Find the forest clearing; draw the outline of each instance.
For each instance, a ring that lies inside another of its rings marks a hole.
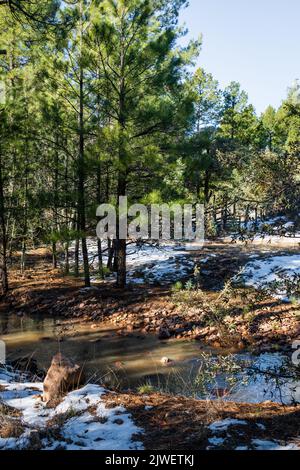
[[[197,66],[203,44],[199,22],[199,39],[187,40],[180,14],[190,8],[185,0],[90,0],[18,2],[5,0],[0,3],[0,450],[203,451],[226,450],[245,451],[300,450],[300,83],[296,80],[278,107],[269,106],[259,114],[237,80],[223,87],[211,73]],[[126,214],[121,203],[127,197]]]

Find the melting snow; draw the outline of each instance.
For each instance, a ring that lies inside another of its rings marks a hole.
[[[227,418],[221,421],[217,421],[211,424],[209,427],[210,430],[216,432],[224,432],[222,431],[229,429],[227,428],[231,426],[242,425],[247,425],[247,422],[243,420],[240,420]]]
[[[285,446],[280,445],[280,443],[273,441],[254,439],[253,441],[252,439],[252,444],[255,448],[255,450],[262,450],[260,451],[267,450],[295,450],[300,450],[298,446],[295,444],[289,444]]]
[[[57,407],[52,409],[48,408],[41,400],[42,384],[30,383],[12,383],[13,375],[2,371],[0,375],[0,383],[5,389],[0,392],[0,400],[4,403],[17,409],[22,412],[21,419],[26,431],[18,438],[0,439],[0,449],[26,449],[30,444],[30,436],[33,431],[42,431],[47,429],[47,422],[51,419],[65,415],[64,420],[58,430],[61,436],[58,440],[48,434],[42,441],[42,449],[89,450],[138,450],[143,448],[142,443],[133,439],[134,435],[140,434],[144,431],[137,427],[133,422],[130,414],[121,406],[107,409],[101,397],[106,391],[97,385],[88,385],[79,390],[69,393]]]
[[[210,446],[207,447],[207,451],[213,449],[222,445],[226,447],[230,446],[230,438],[232,437],[230,431],[230,427],[240,425],[247,426],[251,423],[243,420],[232,419],[228,418],[222,421],[217,421],[213,423],[209,426],[210,431],[214,432],[216,434],[222,433],[226,430],[226,437],[223,438],[214,436],[208,439]],[[251,448],[262,451],[263,450],[300,450],[299,446],[293,443],[283,445],[279,442],[259,439],[252,439],[251,444]],[[235,450],[240,451],[250,450],[246,445],[240,445],[235,448]],[[264,425],[259,425],[260,429],[265,429]],[[227,440],[229,441],[227,445]],[[236,440],[236,434],[235,437]]]
[[[293,255],[274,256],[264,259],[258,260],[248,263],[244,268],[242,275],[245,285],[254,287],[258,289],[265,289],[271,286],[275,282],[279,284],[274,287],[275,294],[273,295],[284,300],[288,300],[290,295],[287,291],[286,283],[284,281],[285,279],[296,282],[300,273],[300,255],[295,254]]]
[[[279,388],[276,378],[272,379],[268,377],[268,372],[276,372],[285,364],[286,357],[279,353],[265,353],[253,359],[246,355],[240,355],[239,358],[242,362],[244,360],[251,363],[245,368],[244,378],[247,380],[241,380],[241,384],[236,387],[228,397],[228,400],[232,401],[252,403],[260,403],[268,400],[289,405],[296,402],[300,402],[300,382],[286,379],[282,380]],[[249,375],[249,365],[254,372]]]
[[[224,438],[220,438],[214,437],[213,438],[209,438],[208,440],[210,444],[215,445],[222,445],[224,442]]]
[[[128,281],[133,284],[142,284],[146,282],[149,284],[171,283],[186,277],[193,271],[194,264],[188,252],[189,245],[170,243],[162,243],[158,245],[143,244],[140,246],[134,243],[128,245],[126,262],[128,271],[127,274]],[[88,238],[87,242],[90,264],[97,268],[97,239],[92,238]],[[105,264],[107,260],[107,254],[106,247],[103,243],[103,260]],[[80,259],[82,259],[81,252]]]

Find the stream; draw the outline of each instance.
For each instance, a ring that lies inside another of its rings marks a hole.
[[[96,375],[102,379],[110,370],[123,371],[123,377],[126,373],[129,384],[135,386],[146,381],[148,376],[163,373],[166,369],[161,363],[162,357],[167,357],[177,362],[187,361],[199,356],[199,342],[173,340],[166,342],[161,341],[154,335],[147,335],[131,333],[124,336],[118,335],[118,328],[114,325],[105,322],[99,326],[88,324],[64,324],[57,319],[36,316],[32,317],[5,316],[0,317],[0,337],[5,342],[7,350],[7,360],[12,361],[25,356],[34,358],[37,362],[38,368],[46,370],[49,366],[53,355],[59,351],[83,365],[88,376]]]
[[[32,317],[19,317],[15,315],[1,315],[0,320],[0,338],[6,345],[8,362],[25,357],[35,358],[39,369],[47,370],[53,356],[59,351],[85,367],[84,371],[89,382],[134,389],[145,384],[157,387],[168,384],[168,391],[188,395],[192,394],[190,386],[203,362],[202,353],[211,353],[216,359],[218,354],[197,341],[179,340],[160,341],[156,336],[136,333],[120,336],[117,327],[105,322],[101,326],[89,324],[66,324],[57,319],[41,317],[36,315]],[[292,403],[295,399],[300,401],[300,383],[285,382],[279,392],[274,381],[268,382],[261,373],[248,376],[247,368],[254,365],[262,370],[271,367],[273,370],[280,367],[284,359],[279,353],[266,353],[256,357],[246,353],[235,355],[235,360],[242,365],[244,372],[239,376],[233,389],[226,395],[226,399],[247,402],[259,402],[270,400],[287,403]],[[220,373],[217,380],[217,392],[210,397],[214,399],[225,386],[226,374]],[[172,362],[167,365],[162,363],[162,358],[169,358]],[[226,350],[222,355],[227,355]]]

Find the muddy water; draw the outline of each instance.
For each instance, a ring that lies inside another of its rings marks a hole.
[[[186,395],[193,393],[190,386],[203,360],[201,353],[209,351],[201,343],[194,341],[178,340],[160,341],[154,335],[131,334],[120,336],[116,327],[109,324],[103,324],[97,327],[90,324],[63,324],[52,318],[29,317],[21,318],[14,316],[0,316],[0,339],[6,343],[8,361],[26,357],[33,357],[37,362],[38,368],[47,370],[54,354],[60,351],[84,366],[87,378],[90,382],[104,384],[110,387],[133,388],[146,384],[157,385],[163,385],[163,389]],[[283,397],[286,404],[300,402],[300,382],[285,383],[283,389],[279,392],[276,383],[267,383],[263,376],[257,374],[248,382],[244,385],[240,377],[235,389],[226,398],[235,401],[258,403],[268,399],[274,401],[281,402]],[[249,354],[240,354],[236,356],[238,361],[245,361],[244,366],[246,376],[250,361],[258,361],[259,367],[265,367],[269,365],[280,368],[283,359],[277,353],[259,355],[256,359]],[[224,377],[222,373],[217,382],[217,390],[224,388]],[[175,362],[167,366],[162,366],[161,360],[164,356]],[[196,392],[196,396],[203,399],[203,395]]]
[[[186,341],[172,340],[165,342],[161,341],[154,335],[131,334],[120,336],[115,326],[110,324],[103,324],[95,328],[95,325],[87,324],[65,325],[54,319],[35,317],[20,318],[15,316],[1,316],[0,321],[0,337],[6,344],[8,360],[14,360],[25,356],[34,358],[37,362],[39,368],[46,370],[49,366],[52,357],[59,351],[75,360],[84,366],[88,376],[93,376],[93,380],[121,381],[123,385],[134,386],[145,383],[149,378],[165,374],[168,368],[161,364],[161,358],[166,357],[177,362],[178,367],[184,366],[186,362],[198,357],[203,349],[197,341]]]

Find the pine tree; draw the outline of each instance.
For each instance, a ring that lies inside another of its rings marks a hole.
[[[186,71],[186,67],[191,61],[198,48],[198,43],[192,43],[185,51],[175,46],[181,32],[177,26],[179,11],[186,1],[132,0],[126,1],[120,0],[116,2],[106,1],[97,3],[93,6],[97,9],[93,23],[93,34],[90,40],[96,44],[94,58],[101,69],[104,78],[98,82],[104,105],[104,113],[109,117],[109,126],[114,129],[116,152],[114,164],[117,172],[116,199],[126,195],[131,181],[133,169],[141,168],[154,139],[158,140],[160,135],[174,132],[183,120],[190,105],[190,98],[185,95],[181,81]],[[117,227],[117,238],[115,242],[117,265],[117,285],[124,288],[126,281],[126,240]],[[174,118],[178,118],[180,106],[183,118],[176,123]]]

